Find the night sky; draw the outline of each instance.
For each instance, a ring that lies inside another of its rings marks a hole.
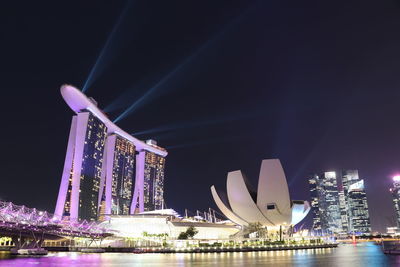
[[[224,191],[227,172],[240,169],[256,184],[262,158],[279,158],[285,170],[293,199],[309,199],[307,174],[334,169],[357,169],[365,182],[373,230],[383,230],[392,224],[394,213],[389,190],[391,176],[400,172],[400,1],[222,1],[142,1],[115,1],[82,1],[77,5],[54,3],[47,5],[35,1],[0,7],[1,133],[0,137],[1,199],[53,212],[60,182],[71,119],[73,113],[61,97],[59,87],[66,82],[82,89],[86,82],[86,94],[93,97],[112,119],[119,118],[117,124],[129,133],[148,132],[137,136],[142,139],[153,138],[169,151],[166,167],[165,194],[167,206],[178,211],[215,208],[209,188],[213,184]]]

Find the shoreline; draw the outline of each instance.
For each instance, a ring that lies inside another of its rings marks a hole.
[[[266,251],[273,251],[292,250],[309,249],[332,248],[336,248],[338,245],[338,243],[333,243],[331,244],[302,245],[289,245],[287,246],[283,245],[265,246],[243,247],[225,247],[221,248],[217,247],[208,247],[186,248],[143,248],[121,247],[118,248],[114,247],[102,247],[105,253],[211,253],[234,252],[243,252]],[[80,252],[81,247],[42,247],[50,252]]]

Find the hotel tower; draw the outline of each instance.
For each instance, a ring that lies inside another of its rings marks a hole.
[[[109,215],[127,215],[152,210],[162,209],[164,205],[163,191],[164,185],[164,174],[166,150],[158,146],[154,140],[142,141],[130,135],[111,122],[105,114],[97,107],[97,103],[92,99],[84,95],[81,91],[70,85],[62,85],[61,90],[62,96],[71,109],[77,114],[73,116],[70,130],[66,155],[56,207],[55,214],[58,218],[69,219],[73,221],[82,220],[94,221]]]

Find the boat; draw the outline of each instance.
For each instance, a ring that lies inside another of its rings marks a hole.
[[[383,241],[381,242],[382,246],[382,249],[385,254],[399,254],[400,256],[400,240],[395,240],[397,241]]]
[[[105,251],[105,249],[99,248],[81,248],[80,251],[82,253],[104,253]]]
[[[141,249],[134,249],[133,248],[132,253],[137,254],[146,253]]]
[[[20,249],[12,248],[10,251],[11,254],[16,255],[47,255],[48,253],[49,252],[45,249],[41,248],[36,248]]]

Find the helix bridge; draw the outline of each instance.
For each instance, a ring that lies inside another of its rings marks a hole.
[[[76,238],[74,237],[86,238],[92,240],[100,240],[113,235],[110,231],[100,226],[98,222],[79,221],[75,222],[58,218],[52,214],[45,211],[41,211],[34,208],[28,208],[22,205],[16,205],[10,202],[0,201],[0,236],[4,236],[11,237],[17,249],[26,247],[33,248],[40,248],[44,240],[53,240],[61,238]]]

